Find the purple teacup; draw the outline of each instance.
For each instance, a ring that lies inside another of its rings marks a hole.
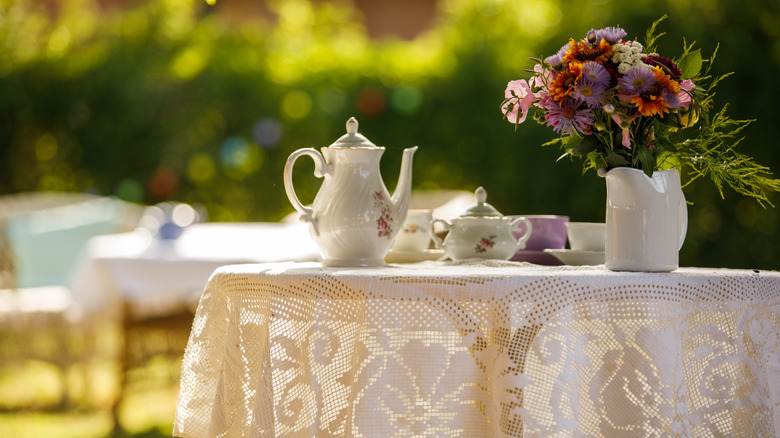
[[[551,215],[524,215],[532,224],[532,236],[527,240],[524,251],[542,251],[546,249],[564,249],[567,241],[567,230],[566,225],[569,221],[569,217],[565,216]],[[524,235],[526,231],[524,224],[520,224],[514,232],[516,238]],[[511,216],[513,218],[518,216]]]

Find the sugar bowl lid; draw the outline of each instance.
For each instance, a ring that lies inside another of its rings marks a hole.
[[[335,141],[330,147],[354,147],[377,148],[375,144],[370,141],[364,136],[358,132],[358,122],[355,117],[351,117],[346,123],[346,129],[347,133]]]
[[[475,192],[476,203],[467,208],[463,213],[458,216],[459,218],[468,217],[490,217],[501,218],[505,217],[491,205],[486,203],[487,193],[483,187],[478,187]]]

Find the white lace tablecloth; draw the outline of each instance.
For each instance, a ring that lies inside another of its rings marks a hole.
[[[317,264],[230,265],[218,269],[212,276],[201,299],[185,355],[174,435],[185,437],[717,437],[726,436],[775,437],[780,434],[780,272],[690,268],[662,274],[609,272],[602,267],[548,267],[512,262],[425,262],[364,269],[324,268]]]

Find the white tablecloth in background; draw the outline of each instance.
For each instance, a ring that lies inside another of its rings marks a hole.
[[[386,437],[430,436],[435,437],[710,437],[717,436],[778,437],[780,426],[780,273],[691,268],[660,274],[610,272],[601,267],[547,267],[511,262],[452,263],[425,262],[365,269],[323,268],[316,264],[239,265],[222,267],[213,274],[201,299],[184,359],[174,435],[185,437],[310,437],[317,436]]]
[[[320,261],[317,247],[311,238],[306,224],[268,223],[205,223],[188,227],[178,239],[167,241],[154,240],[144,229],[129,233],[98,236],[89,240],[72,276],[69,286],[80,309],[90,318],[115,318],[122,303],[130,304],[137,317],[161,315],[186,305],[195,305],[214,269],[227,264],[254,262],[299,261]]]

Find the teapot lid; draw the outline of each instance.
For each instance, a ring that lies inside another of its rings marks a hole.
[[[478,187],[475,192],[476,203],[466,209],[459,217],[497,217],[501,218],[504,216],[491,205],[485,202],[487,197],[487,193],[483,187]]]
[[[376,148],[377,146],[366,138],[366,137],[358,133],[358,121],[353,117],[351,117],[346,123],[346,128],[347,134],[344,135],[331,145],[331,147],[361,147]]]

